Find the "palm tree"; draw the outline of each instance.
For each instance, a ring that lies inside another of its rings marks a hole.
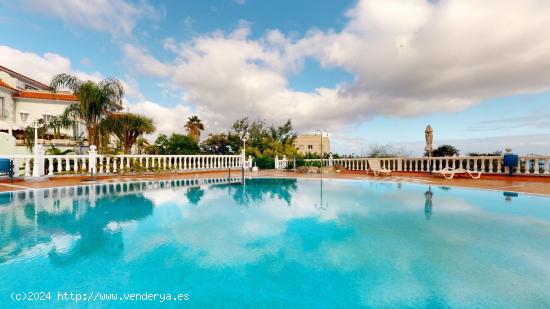
[[[194,115],[190,117],[189,116],[187,123],[185,124],[185,128],[187,132],[187,134],[197,142],[199,141],[201,132],[205,129],[204,125],[198,117],[198,116]]]
[[[154,132],[156,128],[151,118],[135,114],[127,113],[114,113],[101,120],[100,124],[100,128],[116,136],[121,144],[123,145],[125,154],[130,154],[132,146],[136,143],[137,139],[144,134],[149,134]]]
[[[81,120],[86,127],[90,145],[98,145],[99,141],[98,127],[100,120],[105,112],[110,103],[120,104],[124,93],[122,83],[117,79],[107,79],[98,83],[91,81],[81,81],[78,77],[68,74],[59,74],[54,76],[50,84],[54,92],[62,88],[71,90],[79,99],[79,104],[71,104],[65,111],[65,115],[69,118],[77,118]]]
[[[74,121],[64,113],[58,116],[54,116],[48,123],[46,123],[47,128],[51,129],[53,130],[53,134],[55,139],[59,139],[61,136],[61,130],[63,129],[67,129],[73,126],[74,125]]]

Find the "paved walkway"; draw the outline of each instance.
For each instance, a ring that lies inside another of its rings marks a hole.
[[[299,174],[292,172],[268,170],[254,173],[250,172],[245,173],[247,177],[288,177],[311,178],[353,179],[398,182],[407,182],[429,184],[440,186],[475,188],[502,191],[506,191],[544,195],[550,195],[550,178],[534,177],[508,177],[484,175],[481,179],[477,180],[462,178],[456,178],[451,180],[447,180],[442,178],[423,175],[400,173],[395,173],[391,176],[387,176],[375,177],[371,175],[367,175],[363,172],[352,172],[328,174]],[[145,180],[158,180],[192,178],[203,178],[228,177],[228,171],[221,172],[165,173],[161,174],[117,176],[100,176],[95,179],[94,183],[111,182],[121,182]],[[74,177],[55,177],[43,182],[34,182],[18,181],[11,183],[4,181],[0,182],[0,192],[4,191],[8,191],[43,188],[82,185],[89,183],[89,176],[76,176]],[[231,177],[240,176],[240,172],[235,170],[231,172]]]

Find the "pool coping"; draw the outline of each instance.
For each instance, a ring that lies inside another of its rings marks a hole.
[[[415,178],[408,178],[401,181],[397,180],[393,177],[388,178],[382,177],[370,177],[366,178],[361,176],[350,174],[344,174],[352,177],[326,177],[315,177],[303,175],[289,176],[291,175],[267,175],[255,174],[249,172],[245,174],[245,179],[251,179],[255,178],[264,179],[274,178],[293,179],[320,180],[325,179],[347,181],[363,181],[377,183],[407,183],[417,185],[435,186],[436,187],[445,186],[453,188],[459,188],[469,190],[477,190],[495,192],[512,192],[521,194],[545,197],[550,197],[550,194],[518,191],[492,188],[472,187],[453,184],[444,184],[436,183],[432,184],[419,178],[419,182],[409,181]],[[0,194],[17,192],[46,190],[50,189],[59,188],[84,187],[94,185],[120,184],[127,183],[159,182],[192,179],[225,178],[223,177],[204,177],[210,175],[207,173],[201,173],[193,174],[189,173],[181,175],[193,176],[195,177],[181,177],[161,179],[156,178],[135,180],[129,176],[127,181],[120,181],[122,178],[106,178],[87,183],[79,183],[77,184],[35,188],[15,185],[10,183],[1,183],[6,186],[18,189],[0,191]],[[234,178],[241,178],[240,173],[235,173],[240,176]],[[115,179],[119,181],[109,181]],[[213,176],[217,173],[211,173]],[[200,186],[200,183],[195,186]]]

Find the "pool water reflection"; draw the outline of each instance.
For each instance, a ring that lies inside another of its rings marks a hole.
[[[0,307],[11,302],[6,296],[13,290],[38,291],[76,291],[190,293],[190,306],[264,307],[546,307],[550,304],[550,198],[523,194],[509,199],[504,193],[414,184],[344,180],[265,179],[247,179],[244,186],[236,179],[187,180],[147,183],[98,185],[0,194]],[[123,306],[117,303],[103,303],[96,306],[109,307]]]

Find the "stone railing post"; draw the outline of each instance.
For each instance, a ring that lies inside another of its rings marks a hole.
[[[45,161],[44,154],[44,147],[40,144],[36,146],[33,165],[32,177],[40,177],[44,175],[44,159]],[[26,164],[26,168],[27,170],[27,166],[31,166],[27,163]]]
[[[330,153],[329,158],[329,163],[328,161],[329,165],[329,166],[333,166],[333,155],[334,154]]]
[[[91,144],[89,154],[88,153],[89,160],[88,168],[88,172],[92,174],[92,175],[96,174],[97,155],[96,146]]]
[[[278,156],[277,154],[274,160],[274,168],[277,170],[279,170],[279,161]]]

